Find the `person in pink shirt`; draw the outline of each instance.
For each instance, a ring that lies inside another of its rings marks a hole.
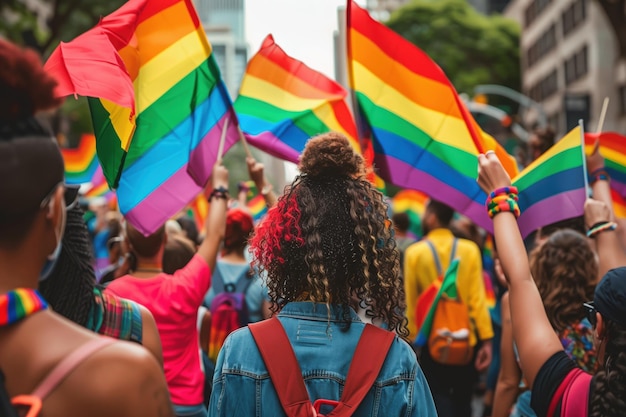
[[[211,203],[205,226],[206,236],[196,254],[186,266],[172,275],[162,272],[162,259],[167,237],[163,226],[150,236],[144,236],[131,225],[127,223],[126,232],[127,243],[134,261],[130,273],[111,282],[105,291],[135,301],[145,306],[154,316],[162,343],[164,370],[175,412],[180,417],[206,417],[206,409],[203,403],[204,376],[200,363],[197,323],[197,312],[211,283],[211,275],[215,265],[219,246],[224,234],[228,194],[227,190],[228,180],[228,171],[218,162],[213,169],[212,182],[213,190],[209,198]]]

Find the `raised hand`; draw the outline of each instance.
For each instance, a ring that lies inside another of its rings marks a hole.
[[[485,154],[480,154],[478,157],[478,177],[477,181],[481,188],[488,194],[498,188],[509,186],[511,185],[511,180],[508,174],[503,167],[494,151],[489,151]]]

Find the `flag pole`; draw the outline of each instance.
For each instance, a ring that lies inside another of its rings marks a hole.
[[[581,144],[581,148],[583,164],[583,178],[585,186],[586,194],[587,198],[592,196],[592,192],[588,182],[588,175],[586,161],[585,145],[584,132],[584,124],[581,118],[578,123],[580,128]]]
[[[223,154],[224,147],[229,121],[230,117],[227,117],[224,123],[222,130],[219,144],[218,149],[217,157],[217,161],[221,161]]]
[[[604,100],[601,112],[597,129],[597,133],[599,134],[602,132],[603,126],[605,120],[606,114],[608,107],[609,102],[609,98],[607,95]]]
[[[244,147],[247,157],[252,158],[253,158],[253,156],[250,149],[247,141],[245,138],[245,136],[240,127],[238,127],[239,135],[241,141]]]

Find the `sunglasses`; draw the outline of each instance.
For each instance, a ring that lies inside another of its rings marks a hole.
[[[591,324],[595,327],[597,323],[597,319],[596,315],[597,311],[596,309],[593,301],[583,303],[583,306],[586,310],[586,317]]]
[[[78,202],[79,191],[80,187],[79,185],[71,184],[66,184],[62,181],[54,186],[50,192],[43,198],[40,204],[40,209],[46,208],[50,202],[56,191],[60,187],[64,187],[64,200],[66,209],[69,210],[75,207]]]

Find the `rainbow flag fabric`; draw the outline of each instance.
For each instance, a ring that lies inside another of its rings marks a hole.
[[[425,194],[415,190],[405,189],[398,192],[392,199],[392,208],[394,213],[406,213],[409,217],[411,225],[409,229],[412,234],[416,237],[421,237],[422,233],[421,226],[421,220],[425,211],[426,205],[429,197]]]
[[[91,182],[94,175],[99,165],[96,154],[96,141],[94,135],[85,134],[81,136],[78,148],[61,148],[61,151],[65,166],[65,181],[69,184],[81,184]]]
[[[513,184],[519,188],[519,205],[521,212],[518,222],[521,234],[525,237],[538,228],[558,221],[583,215],[587,180],[582,140],[583,135],[580,127],[576,127],[527,167],[513,180]]]
[[[318,134],[334,131],[344,134],[360,153],[360,149],[355,122],[346,102],[347,92],[341,85],[286,54],[275,42],[272,36],[268,34],[259,51],[249,61],[234,107],[239,117],[240,126],[251,145],[279,158],[296,163],[308,139]]]
[[[224,146],[225,153],[238,138],[237,122],[230,99],[203,28],[197,16],[191,0],[131,0],[110,15],[103,18],[97,26],[69,43],[62,43],[54,52],[46,64],[47,70],[55,75],[59,82],[58,95],[77,94],[88,96],[97,143],[98,156],[109,185],[116,189],[120,207],[127,220],[145,234],[153,233],[170,217],[183,208],[201,192],[208,179],[217,156],[221,133],[228,119],[228,129]]]
[[[515,162],[495,140],[482,132],[440,67],[417,47],[369,16],[368,12],[349,0],[348,5],[348,61],[351,84],[363,123],[371,132],[374,144],[375,164],[384,180],[401,187],[415,189],[449,205],[484,228],[490,228],[491,224],[484,207],[485,195],[476,183],[478,153],[494,149],[512,177],[518,172]]]
[[[585,150],[588,155],[592,153],[596,140],[600,140],[600,152],[605,160],[605,167],[610,177],[610,184],[613,198],[614,214],[618,217],[626,219],[626,136],[613,132],[605,132],[601,133],[585,133]]]

